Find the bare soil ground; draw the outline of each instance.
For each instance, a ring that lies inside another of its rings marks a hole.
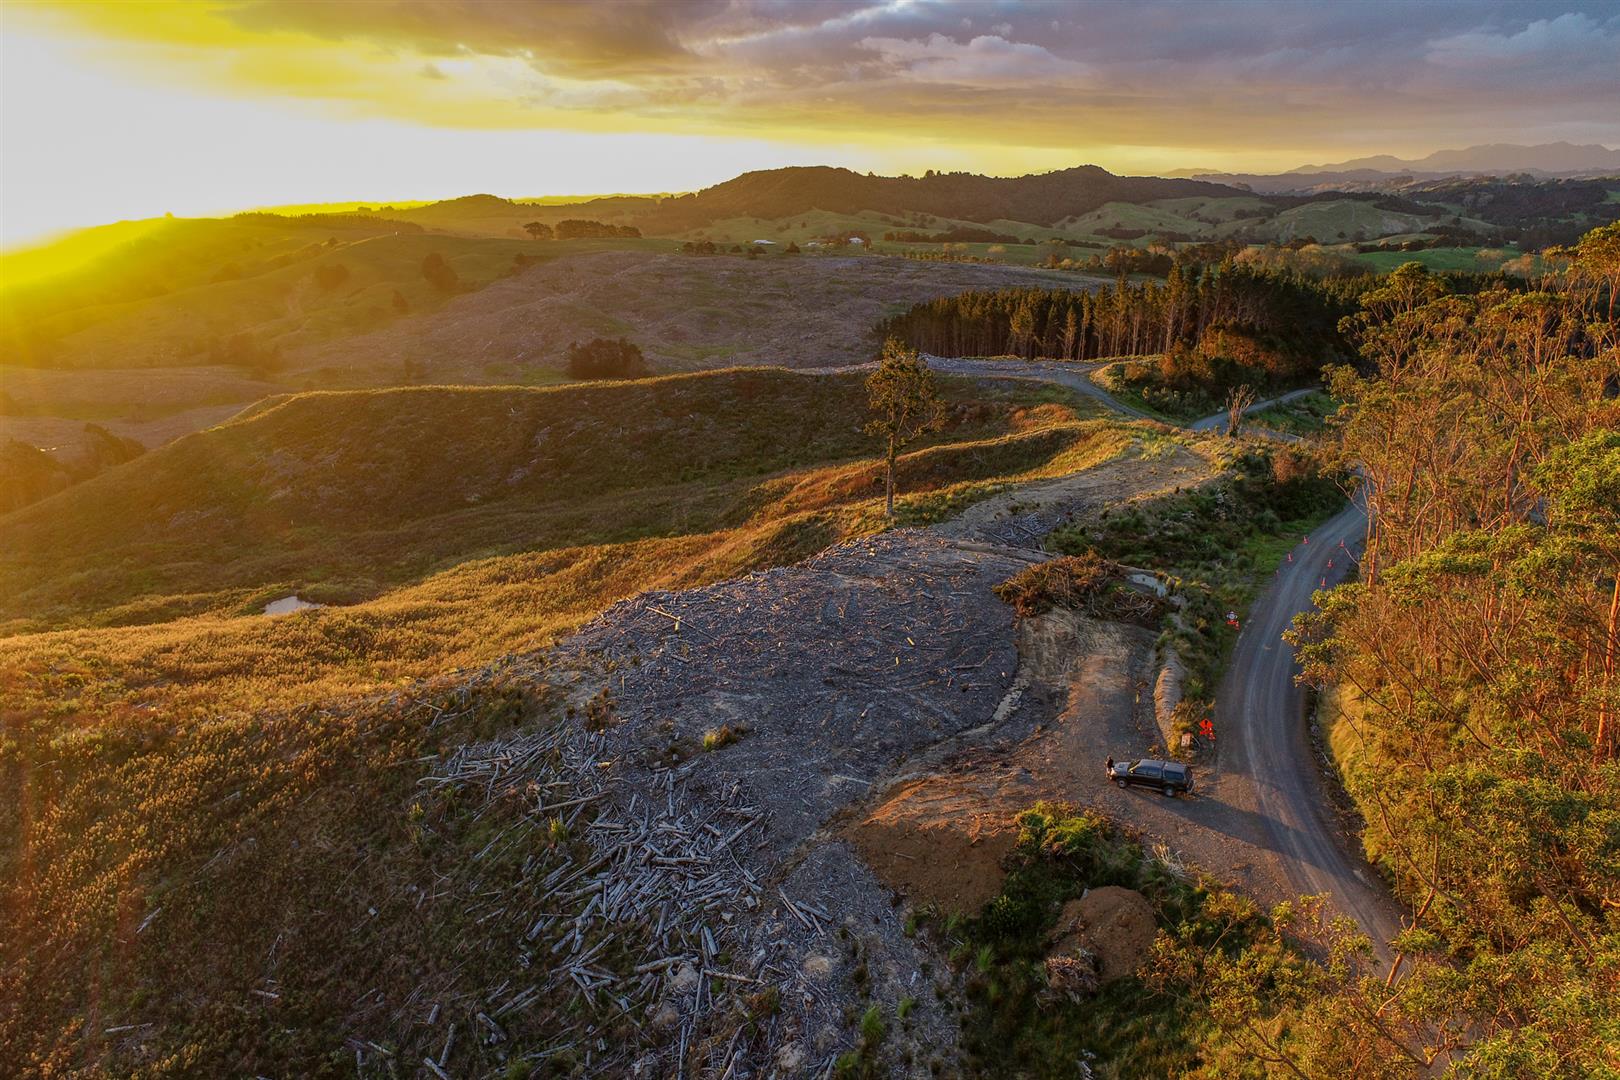
[[[1158,931],[1152,904],[1138,891],[1117,886],[1105,886],[1087,891],[1082,897],[1065,905],[1057,920],[1056,937],[1048,955],[1071,955],[1083,950],[1096,958],[1098,979],[1105,983],[1136,973],[1147,956]]]
[[[319,369],[332,385],[371,380],[409,365],[424,382],[509,382],[534,369],[561,370],[569,343],[599,336],[626,337],[640,345],[656,370],[669,371],[760,364],[813,368],[870,359],[874,349],[870,328],[880,319],[924,300],[972,289],[1032,285],[1089,289],[1099,281],[1067,273],[994,265],[924,263],[883,257],[769,256],[754,260],[625,251],[558,259],[456,300],[434,313],[403,319],[374,332],[302,350],[289,358],[293,370]]]

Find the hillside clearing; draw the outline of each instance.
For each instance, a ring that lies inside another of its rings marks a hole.
[[[274,1053],[250,1031],[308,1009],[321,1013],[286,1050],[298,1057],[358,1037],[363,1059],[445,1041],[444,1022],[479,1026],[472,1013],[513,1004],[496,929],[473,931],[467,904],[490,885],[470,869],[504,829],[523,825],[500,800],[470,818],[457,801],[411,794],[413,780],[485,760],[502,776],[505,750],[450,752],[472,736],[541,737],[564,700],[604,724],[607,742],[587,752],[617,759],[610,804],[555,826],[554,852],[600,813],[631,815],[630,796],[676,795],[674,814],[715,815],[721,807],[772,806],[768,826],[736,851],[757,878],[817,827],[822,811],[735,790],[770,770],[730,768],[782,740],[756,737],[769,722],[815,722],[811,714],[750,701],[760,686],[792,696],[850,666],[851,678],[907,713],[938,691],[948,695],[928,708],[941,725],[971,724],[1002,695],[999,677],[968,688],[875,679],[848,649],[884,652],[909,637],[897,668],[924,663],[923,649],[1002,650],[1012,671],[1008,616],[989,588],[1031,555],[912,530],[846,544],[805,565],[737,578],[738,573],[797,561],[867,523],[877,472],[861,485],[841,465],[822,481],[782,473],[755,504],[761,520],[734,530],[481,560],[365,604],[286,615],[180,619],[166,624],[19,636],[3,642],[7,773],[28,794],[26,818],[8,820],[0,855],[27,896],[31,928],[9,940],[110,943],[119,924],[150,926],[98,989],[98,1031],[166,1016],[199,1061],[230,1061],[245,1036],[258,1054]],[[824,845],[779,881],[783,894],[808,906],[796,917],[770,892],[714,930],[722,955],[695,939],[705,965],[783,986],[780,1024],[749,1039],[842,1041],[845,976],[859,963],[805,920],[860,905],[899,949],[902,937],[882,888],[844,846]],[[990,387],[982,420],[1044,449],[978,493],[1015,517],[1025,509],[998,485],[1086,468],[1094,479],[1069,491],[1071,509],[1149,493],[1200,475],[1202,459],[1126,456],[1131,429],[1083,420],[1047,401],[1028,408]],[[829,808],[861,786],[851,781],[904,749],[891,716],[871,712],[877,758],[861,759],[843,731],[826,726]],[[710,1054],[739,1030],[721,1015],[699,1022],[688,976],[670,967],[636,993],[655,1013],[665,1005]],[[108,1063],[152,1064],[140,1040],[98,1039],[90,1046],[16,1028],[16,1014],[0,1019],[32,1061],[87,1052]],[[59,978],[44,952],[7,973],[9,1000],[82,1000],[83,980]],[[856,378],[745,372],[683,380],[707,390],[752,378],[756,410],[768,388],[859,386]],[[954,464],[945,443],[908,456],[911,484],[944,483],[994,446],[978,441]],[[249,1009],[225,1024],[206,1022],[182,999],[151,991],[182,986]],[[615,599],[640,594],[553,655],[533,652]],[[821,619],[829,637],[788,654],[768,642],[784,622],[805,628]],[[740,737],[721,741],[667,793],[669,770],[730,720]],[[470,963],[451,973],[431,962],[437,935],[460,935]],[[446,1005],[438,1026],[387,1018],[424,994]],[[327,986],[348,996],[378,987],[378,1001],[339,1022]],[[484,873],[546,874],[563,863],[513,859],[508,849]],[[400,682],[510,655],[487,673],[401,687]],[[247,885],[271,865],[305,883],[299,894]],[[328,935],[333,910],[362,917],[369,929],[339,944]],[[643,393],[684,383],[679,381],[525,394]],[[629,939],[601,963],[612,969],[653,959]],[[669,693],[700,672],[729,682],[667,701]],[[383,517],[403,509],[381,490],[355,511]],[[932,1005],[917,1014],[934,1043],[950,1030]],[[297,415],[281,405],[241,420],[243,430]],[[825,584],[836,579],[852,598],[835,620]],[[720,665],[693,656],[708,641],[733,657]],[[781,515],[785,495],[829,509]],[[425,885],[436,872],[456,881],[445,901]],[[633,723],[642,694],[658,698],[657,716]],[[84,488],[34,506],[33,517],[48,515]],[[905,740],[936,741],[934,725],[912,725]],[[492,1062],[471,1039],[455,1060]],[[558,999],[536,992],[536,1019],[551,1015]],[[130,830],[137,824],[167,838],[158,849]],[[105,837],[94,854],[72,847],[85,834]],[[670,1053],[664,1026],[639,1035]],[[767,679],[763,667],[786,661],[796,674]],[[228,896],[237,915],[225,922],[210,913]],[[271,819],[280,825],[262,844],[249,837]],[[795,448],[804,441],[774,424],[774,437]],[[652,592],[708,582],[724,581],[700,592]],[[380,859],[342,869],[374,844]],[[735,635],[719,644],[727,604]],[[912,987],[875,974],[897,997]],[[503,1014],[503,1031],[536,1031]],[[199,969],[189,958],[233,956]],[[507,777],[520,794],[529,771]],[[298,845],[316,833],[334,842]]]
[[[1038,283],[1051,287],[1094,288],[1099,280],[1076,275],[1000,266],[925,263],[869,256],[827,257],[766,256],[751,261],[737,257],[615,252],[556,261],[454,301],[443,310],[337,343],[298,350],[289,357],[289,378],[310,378],[336,385],[362,385],[409,364],[422,381],[470,383],[513,381],[534,370],[560,370],[568,343],[594,336],[625,336],[641,345],[655,371],[688,370],[768,364],[789,367],[819,367],[869,360],[876,349],[869,327],[902,306],[975,288]]]

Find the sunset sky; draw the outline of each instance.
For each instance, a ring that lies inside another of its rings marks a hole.
[[[750,169],[816,163],[887,172],[958,169],[1007,174],[1095,163],[1121,173],[1194,168],[1272,171],[1378,152],[1410,156],[1481,142],[1620,142],[1620,3],[1054,3],[825,0],[627,0],[617,3],[235,2],[4,5],[0,242],[11,246],[66,228],[137,217],[218,213],[271,204],[426,199],[486,191],[509,196],[693,189]]]

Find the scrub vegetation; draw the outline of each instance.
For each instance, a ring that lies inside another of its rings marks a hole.
[[[1053,549],[1078,557],[1110,560],[1162,574],[1180,605],[1166,610],[1162,631],[1188,670],[1179,717],[1202,717],[1213,703],[1216,686],[1239,630],[1226,621],[1226,612],[1243,613],[1285,552],[1315,525],[1342,507],[1347,479],[1323,463],[1319,455],[1304,450],[1258,444],[1237,450],[1220,482],[1139,504],[1057,531],[1048,543]]]

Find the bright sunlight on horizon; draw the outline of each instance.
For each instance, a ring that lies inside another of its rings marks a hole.
[[[1523,139],[1620,143],[1612,65],[1620,28],[1602,5],[1500,18],[1454,3],[1355,10],[1353,19],[1325,5],[1291,5],[1233,31],[1244,5],[1155,8],[1130,19],[1121,5],[879,3],[527,5],[309,4],[254,2],[9,4],[4,11],[4,155],[0,247],[14,248],[66,230],[127,219],[221,214],[285,204],[387,203],[489,192],[507,197],[694,190],[751,170],[812,163],[891,173],[934,169],[1012,175],[1094,163],[1118,173],[1277,171],[1372,151],[1420,155],[1452,144]]]

